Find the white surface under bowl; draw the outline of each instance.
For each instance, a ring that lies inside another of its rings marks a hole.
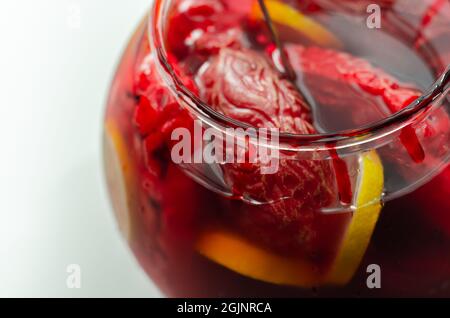
[[[103,111],[109,85],[123,49],[136,25],[151,4],[149,0],[38,0],[2,1],[0,13],[0,146],[0,296],[41,297],[88,297],[92,296],[117,297],[123,296],[150,297],[161,296],[140,268],[119,233],[109,203],[104,183],[101,156],[101,138]],[[66,284],[71,275],[67,270],[71,263],[81,270],[81,288],[70,288],[78,285]]]

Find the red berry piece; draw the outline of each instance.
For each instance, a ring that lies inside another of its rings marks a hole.
[[[168,36],[167,41],[170,51],[180,58],[185,57],[189,51],[189,46],[194,42],[198,35],[204,33],[208,27],[213,27],[219,19],[218,20],[218,15],[223,14],[224,8],[220,1],[212,0],[184,0],[178,2],[170,19],[169,24]]]
[[[308,134],[316,132],[311,123],[311,110],[291,82],[281,79],[279,75],[264,56],[251,50],[222,49],[217,57],[212,58],[207,68],[202,71],[198,78],[198,82],[202,89],[203,96],[215,109],[228,116],[256,127],[279,128],[285,132]]]
[[[148,135],[151,131],[157,128],[158,120],[158,114],[151,104],[148,98],[144,96],[139,97],[139,102],[136,108],[134,118],[135,124],[138,129],[140,134],[144,137]]]
[[[408,106],[421,95],[421,91],[413,85],[402,83],[382,70],[375,67],[365,60],[341,52],[319,48],[306,48],[295,45],[286,47],[294,68],[302,74],[303,83],[312,96],[316,103],[320,105],[317,117],[318,125],[324,127],[330,131],[349,129],[373,123],[403,109]],[[402,132],[399,139],[399,143],[393,143],[382,153],[385,158],[397,164],[403,173],[407,177],[416,175],[415,169],[423,169],[422,164],[431,166],[436,164],[436,159],[443,153],[448,150],[449,144],[444,140],[449,137],[446,130],[450,123],[448,116],[443,110],[437,110],[435,115],[431,116],[423,123],[414,127],[406,127]],[[334,121],[328,122],[322,119],[332,117]],[[322,111],[327,116],[321,116]]]
[[[306,253],[308,257],[324,258],[337,240],[326,240],[321,232],[325,227],[321,220],[319,209],[328,205],[336,195],[333,170],[329,163],[309,160],[281,159],[278,172],[272,175],[261,175],[260,165],[236,164],[228,164],[223,168],[226,181],[234,191],[236,195],[271,204],[256,205],[234,202],[228,212],[230,217],[248,236],[282,252],[290,252],[298,255]],[[232,118],[256,127],[274,127],[286,132],[309,134],[316,132],[311,123],[311,109],[291,82],[281,78],[279,74],[264,55],[248,50],[235,50],[226,48],[221,50],[218,55],[210,59],[206,67],[202,69],[197,79],[202,97],[216,110]],[[338,224],[330,234],[332,236],[341,230]],[[338,219],[344,221],[345,217],[341,215]]]

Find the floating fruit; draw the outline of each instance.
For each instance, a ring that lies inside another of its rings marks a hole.
[[[246,276],[266,282],[277,284],[304,287],[310,287],[331,284],[345,284],[350,280],[360,264],[370,240],[381,210],[381,199],[384,184],[383,167],[377,153],[373,151],[361,156],[360,161],[360,172],[358,184],[358,189],[355,194],[356,209],[347,228],[338,248],[338,252],[332,264],[326,271],[322,270],[312,261],[279,255],[263,247],[256,244],[242,235],[227,229],[223,226],[208,228],[201,232],[196,245],[198,252],[207,258],[231,270]]]

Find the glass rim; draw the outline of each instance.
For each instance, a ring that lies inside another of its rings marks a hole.
[[[331,146],[338,150],[374,142],[381,138],[385,139],[389,136],[395,137],[398,132],[407,126],[425,121],[426,117],[421,115],[429,111],[434,102],[446,96],[450,89],[450,64],[446,69],[431,86],[419,97],[403,109],[383,119],[354,129],[350,129],[329,133],[307,134],[296,134],[283,132],[279,133],[279,143],[294,145],[293,149],[289,147],[284,150],[292,150],[296,151],[308,148],[312,150],[324,149],[329,150]],[[148,18],[148,34],[151,51],[155,53],[155,58],[158,71],[174,95],[181,99],[200,119],[217,127],[234,128],[258,128],[224,115],[214,110],[210,105],[199,98],[185,86],[170,64],[165,46],[164,35],[164,18],[169,11],[170,0],[154,0],[153,6]]]

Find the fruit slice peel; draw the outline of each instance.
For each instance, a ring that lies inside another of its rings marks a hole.
[[[209,228],[202,233],[198,239],[196,247],[200,254],[213,261],[231,270],[251,278],[274,284],[298,286],[311,287],[315,285],[320,278],[320,274],[317,268],[313,264],[300,260],[295,260],[275,254],[256,245],[240,235],[220,226]]]
[[[376,152],[372,151],[360,157],[360,168],[362,171],[359,176],[358,185],[359,192],[356,199],[356,208],[350,224],[345,234],[339,251],[327,280],[330,284],[344,284],[348,282],[356,271],[363,257],[366,250],[380,214],[382,207],[381,200],[383,192],[384,182],[383,167],[380,159]]]
[[[384,184],[383,167],[380,159],[375,151],[371,151],[360,156],[360,173],[358,183],[358,190],[355,195],[356,210],[340,244],[336,258],[327,273],[322,273],[312,262],[280,256],[261,247],[251,242],[244,237],[222,226],[218,226],[205,229],[199,236],[195,249],[204,257],[244,276],[274,284],[296,286],[304,288],[323,285],[338,285],[347,283],[353,276],[357,269],[367,248],[381,210],[381,200]]]
[[[111,191],[110,195],[114,206],[114,210],[119,221],[121,231],[128,240],[131,234],[131,226],[130,211],[133,211],[138,201],[135,195],[133,188],[134,180],[133,165],[128,153],[128,147],[119,128],[115,122],[108,120],[105,125],[104,139],[105,167]]]

